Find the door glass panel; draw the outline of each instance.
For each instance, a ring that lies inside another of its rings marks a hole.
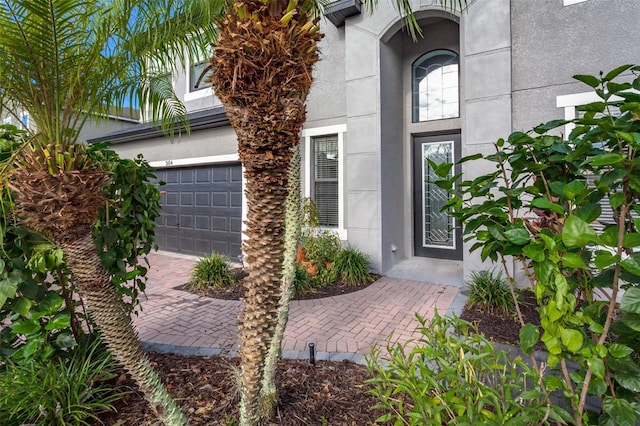
[[[440,178],[435,173],[428,160],[437,164],[453,162],[453,141],[446,142],[422,143],[422,170],[423,174],[422,185],[423,202],[422,207],[423,229],[423,247],[431,247],[455,249],[455,237],[454,220],[447,212],[441,210],[450,197],[447,191],[432,183]],[[449,173],[448,178],[452,177],[453,169]]]

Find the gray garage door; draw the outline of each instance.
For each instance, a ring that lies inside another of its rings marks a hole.
[[[242,177],[240,164],[227,164],[180,168],[157,169],[156,178],[167,183],[159,189],[165,192],[161,199],[162,213],[158,220],[158,226],[156,230],[157,240],[160,249],[175,252],[196,255],[208,254],[214,251],[236,258],[241,252]]]

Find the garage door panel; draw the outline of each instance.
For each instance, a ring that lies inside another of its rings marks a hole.
[[[229,207],[229,202],[228,204],[229,197],[227,192],[214,192],[212,196],[213,202],[213,207],[221,207],[225,208]]]
[[[164,181],[168,184],[172,184],[179,183],[179,171],[177,170],[167,170]]]
[[[230,223],[230,231],[236,233],[241,233],[242,229],[242,222],[241,218],[231,218]]]
[[[230,194],[230,207],[241,208],[242,206],[242,193],[240,192],[233,192],[231,193]]]
[[[200,168],[196,170],[196,183],[200,183],[207,184],[211,181],[210,174],[210,169],[208,168]]]
[[[156,233],[158,245],[165,250],[198,255],[209,254],[213,249],[234,258],[241,253],[242,177],[240,164],[234,165],[213,165],[188,168],[157,170],[156,174],[157,180],[168,183],[159,189],[165,192],[161,199],[162,213]]]
[[[176,192],[171,192],[167,191],[164,198],[165,202],[164,204],[166,205],[173,206],[178,206],[179,204],[179,194]]]
[[[208,207],[211,205],[210,202],[210,193],[208,192],[197,192],[195,195],[195,205],[197,206],[201,206]]]
[[[196,216],[195,219],[195,229],[207,231],[211,229],[209,225],[210,221],[210,217],[208,216]]]
[[[180,195],[180,204],[182,207],[189,206],[193,206],[194,204],[194,194],[191,192],[181,192]]]
[[[224,217],[213,217],[212,220],[212,225],[211,230],[215,232],[216,231],[220,231],[229,232],[230,230],[228,224],[228,218]]]
[[[193,229],[194,227],[194,217],[191,215],[181,215],[180,217],[180,221],[179,225],[181,229]]]
[[[195,182],[194,181],[194,170],[192,169],[180,169],[180,182],[184,184],[191,183]]]

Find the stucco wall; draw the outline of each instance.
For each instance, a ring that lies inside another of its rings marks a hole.
[[[141,152],[147,161],[163,161],[204,157],[218,155],[236,154],[237,150],[237,139],[234,131],[231,126],[194,132],[190,135],[178,136],[172,141],[163,137],[114,145],[114,149],[124,158],[134,158]]]
[[[589,74],[596,75],[601,71],[606,72],[622,64],[640,62],[640,3],[636,0],[590,0],[565,7],[561,0],[512,0],[513,50],[513,130],[527,130],[536,125],[549,120],[564,117],[562,110],[556,108],[556,96],[590,91],[589,87],[572,79],[574,74]]]

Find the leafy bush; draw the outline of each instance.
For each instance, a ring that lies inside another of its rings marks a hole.
[[[324,268],[326,263],[332,263],[342,248],[340,239],[336,233],[330,230],[314,229],[307,229],[302,232],[301,243],[307,260],[312,262],[320,268]]]
[[[202,291],[209,287],[221,288],[234,283],[235,279],[233,274],[230,268],[228,259],[224,256],[213,251],[209,256],[205,256],[197,262],[192,271],[191,278],[188,284],[189,287],[195,290]]]
[[[332,276],[340,280],[346,285],[358,285],[371,282],[373,277],[369,271],[369,261],[366,254],[354,248],[345,248],[339,252],[331,268]]]
[[[312,278],[308,273],[306,268],[302,266],[297,264],[295,271],[295,277],[293,287],[293,295],[307,292],[314,287],[314,282]]]
[[[532,388],[528,383],[537,381],[536,373],[518,358],[511,360],[504,351],[496,352],[492,345],[483,335],[479,335],[470,323],[457,318],[440,317],[437,313],[430,325],[418,315],[420,339],[403,344],[387,345],[387,355],[382,356],[379,348],[374,347],[366,363],[373,377],[366,382],[373,388],[369,391],[381,401],[374,408],[384,409],[388,413],[378,418],[377,422],[393,421],[397,424],[416,425],[472,424],[485,425],[541,425],[556,421],[563,424],[569,416],[565,411],[549,402],[546,394]]]
[[[468,305],[473,306],[485,312],[492,314],[501,314],[512,315],[514,311],[514,300],[511,293],[509,285],[502,275],[502,271],[484,270],[471,273],[470,279],[467,283],[468,291]]]
[[[537,299],[541,325],[525,324],[521,314],[521,348],[530,354],[534,343],[541,339],[549,353],[547,365],[562,370],[564,392],[572,406],[575,423],[581,425],[587,416],[587,401],[592,395],[601,399],[601,412],[590,414],[592,424],[638,424],[640,420],[638,402],[640,395],[640,250],[640,181],[638,171],[640,150],[640,66],[624,65],[598,76],[576,74],[575,79],[587,85],[598,100],[578,107],[579,117],[572,120],[555,120],[538,126],[526,133],[517,131],[494,144],[495,152],[488,155],[477,154],[464,158],[460,162],[482,159],[483,169],[492,172],[466,180],[447,176],[451,165],[436,165],[436,173],[443,179],[436,183],[455,195],[448,203],[454,217],[465,224],[465,239],[472,242],[471,251],[479,250],[481,259],[502,263],[508,278],[507,258],[518,259]],[[559,135],[568,123],[572,128],[569,134]],[[569,365],[577,365],[577,371],[570,372]]]
[[[124,394],[105,385],[104,381],[114,377],[115,365],[107,352],[96,338],[92,343],[83,343],[77,346],[70,357],[58,357],[46,359],[35,359],[30,362],[18,364],[10,361],[0,368],[0,424],[7,426],[14,426],[30,424],[58,426],[71,425],[89,425],[91,420],[99,420],[97,413],[115,410],[111,404]]]
[[[0,322],[6,321],[8,325],[0,330],[0,356],[11,357],[16,362],[26,361],[37,354],[41,358],[70,350],[86,330],[91,330],[91,325],[76,295],[76,291],[63,258],[62,251],[44,237],[23,227],[13,216],[14,204],[9,188],[5,186],[0,191],[0,267]],[[111,273],[113,283],[121,294],[129,296],[123,300],[130,311],[134,311],[139,303],[138,295],[144,291],[147,270],[143,265],[145,257],[155,245],[155,221],[160,212],[158,189],[151,182],[154,178],[149,165],[140,158],[135,160],[121,159],[103,143],[89,146],[90,156],[112,174],[111,184],[104,189],[108,202],[92,231],[105,268]],[[11,166],[7,161],[21,145],[24,133],[13,126],[0,126],[0,158],[3,167]]]

